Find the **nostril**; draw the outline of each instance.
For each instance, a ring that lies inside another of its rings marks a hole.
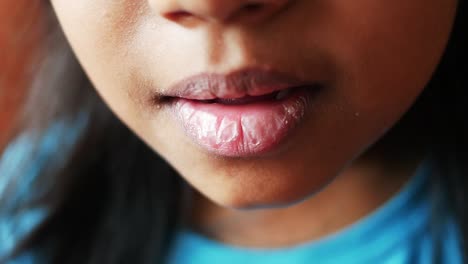
[[[175,11],[165,14],[165,17],[170,20],[174,21],[178,21],[178,20],[186,18],[192,16],[192,14],[186,11],[181,10],[179,11]]]
[[[264,5],[260,3],[250,3],[246,5],[242,8],[246,11],[250,13],[252,12],[256,12],[262,9]]]
[[[198,0],[162,1],[158,0],[151,0],[150,3],[152,7],[158,14],[166,19],[187,27],[193,27],[207,22],[211,22],[227,24],[237,21],[253,22],[262,20],[282,9],[289,0],[206,0],[202,1]]]

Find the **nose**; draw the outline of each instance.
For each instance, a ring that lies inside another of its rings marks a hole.
[[[163,17],[175,22],[181,22],[188,18],[194,18],[203,21],[219,23],[227,23],[235,20],[256,21],[266,19],[276,13],[284,9],[291,0],[148,0],[151,8]]]

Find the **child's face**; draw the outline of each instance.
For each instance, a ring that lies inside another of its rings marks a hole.
[[[426,85],[442,54],[455,16],[456,0],[295,0],[255,0],[51,0],[60,21],[78,57],[98,91],[110,107],[137,135],[162,156],[192,185],[211,199],[225,206],[242,207],[268,206],[291,203],[304,198],[321,188],[358,157],[402,116]],[[284,73],[302,80],[301,84],[318,84],[296,90],[286,98],[277,100],[268,96],[251,98],[247,101],[237,100],[235,105],[225,104],[228,100],[219,100],[214,104],[199,101],[166,97],[177,95],[201,99],[240,97],[248,93],[266,93],[265,88],[274,88],[275,82],[246,91],[234,90],[246,83],[260,86],[274,76],[261,77],[265,72],[236,75],[246,69],[260,69]],[[199,73],[218,73],[217,79],[205,76],[188,86],[190,90],[170,90],[176,82]],[[264,3],[260,8],[246,8],[249,2]]]

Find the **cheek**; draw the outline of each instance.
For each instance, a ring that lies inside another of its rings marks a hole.
[[[144,81],[133,78],[132,72],[136,71],[134,59],[129,52],[132,48],[130,43],[134,39],[136,30],[140,21],[139,15],[145,6],[145,1],[123,1],[89,0],[72,1],[62,0],[51,0],[52,4],[62,28],[80,63],[102,98],[116,114],[124,121],[137,119],[142,115],[141,106],[144,91],[137,88],[145,86]],[[132,91],[128,87],[136,87]]]
[[[395,101],[409,102],[424,88],[443,53],[453,21],[455,11],[456,1],[442,1],[438,0],[420,1],[407,1],[399,0],[386,4],[376,1],[363,0],[358,3],[338,3],[339,1],[330,1],[338,5],[332,10],[336,10],[335,19],[327,27],[327,31],[323,33],[323,38],[333,53],[340,75],[337,79],[337,85],[341,87],[352,87],[341,91],[344,97],[353,98],[354,103],[372,106],[373,102]]]
[[[411,105],[422,91],[429,80],[438,63],[446,45],[455,15],[457,1],[424,0],[409,1],[400,0],[384,3],[379,1],[363,0],[345,2],[339,1],[329,1],[324,9],[329,10],[333,18],[329,20],[324,19],[320,29],[315,32],[331,54],[335,62],[337,74],[329,96],[343,108],[355,115],[355,123],[363,132],[367,131],[368,139],[380,135],[394,124],[398,119]]]

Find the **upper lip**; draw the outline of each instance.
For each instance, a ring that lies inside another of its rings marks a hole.
[[[259,96],[291,88],[312,85],[313,83],[305,81],[297,77],[279,71],[254,68],[245,68],[240,70],[234,71],[228,74],[208,73],[200,73],[181,80],[172,85],[164,92],[163,96],[172,97],[177,97],[195,100],[209,100],[218,98],[227,99],[234,99],[249,96]]]

